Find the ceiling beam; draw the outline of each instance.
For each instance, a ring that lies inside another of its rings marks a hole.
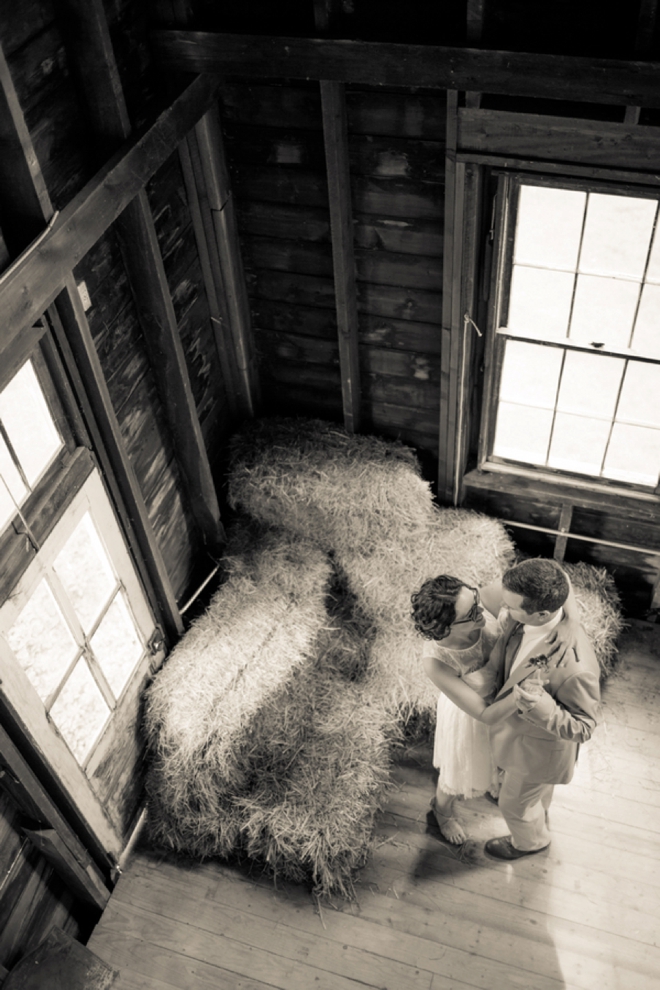
[[[149,35],[152,54],[164,68],[257,78],[327,79],[339,82],[479,91],[484,93],[660,108],[660,63],[532,53],[483,50],[468,48],[313,38],[259,36],[172,30],[155,30]]]

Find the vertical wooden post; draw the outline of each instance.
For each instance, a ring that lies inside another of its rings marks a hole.
[[[207,197],[213,223],[215,244],[238,372],[240,408],[245,417],[254,417],[258,401],[258,385],[253,352],[250,309],[239,242],[238,227],[218,110],[214,108],[207,112],[196,126],[195,131]]]
[[[556,535],[553,558],[558,561],[562,561],[564,558],[571,524],[573,511],[573,505],[569,503],[563,503],[561,509],[559,525],[558,527],[560,535]]]
[[[357,292],[356,283],[346,115],[344,85],[323,79],[320,83],[329,196],[333,262],[344,423],[350,433],[358,432],[360,427],[360,384],[358,342]]]
[[[442,323],[441,333],[439,437],[438,442],[438,496],[441,501],[450,502],[454,496],[454,441],[456,380],[459,362],[459,343],[458,334],[453,332],[453,319],[455,314],[457,294],[460,299],[460,259],[462,252],[462,201],[457,203],[457,189],[462,189],[461,183],[457,181],[456,153],[458,92],[450,89],[447,93],[446,156],[445,179],[445,208],[443,274]]]
[[[329,199],[334,280],[344,424],[350,433],[359,432],[361,395],[359,362],[357,296],[348,143],[348,133],[344,84],[321,79],[320,87]],[[328,34],[336,7],[336,0],[313,0],[316,30],[323,35]]]
[[[467,8],[466,15],[467,19],[466,28],[466,42],[469,47],[477,47],[481,41],[485,11],[485,6],[486,0],[467,0]],[[481,92],[466,92],[465,97],[465,106],[471,108],[479,108],[481,100]]]

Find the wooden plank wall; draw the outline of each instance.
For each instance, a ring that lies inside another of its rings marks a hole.
[[[346,93],[359,312],[359,352],[362,392],[362,428],[412,443],[431,458],[437,456],[442,285],[445,102],[444,93],[347,86]],[[329,217],[319,84],[251,84],[235,81],[222,85],[222,118],[234,190],[239,206],[239,223],[266,414],[317,415],[342,421],[342,406]]]
[[[84,281],[93,303],[87,314],[117,417],[177,599],[181,602],[213,566],[206,556],[190,507],[144,342],[116,237],[111,228],[80,262],[75,271],[76,282]],[[31,0],[21,6],[20,17],[5,4],[0,15],[0,36],[46,184],[55,209],[63,208],[95,172],[99,163],[87,132],[84,106],[74,84],[59,23],[48,0]],[[173,154],[148,185],[148,192],[209,459],[219,475],[221,454],[229,425],[227,402],[211,323],[184,182],[177,154]],[[142,6],[126,1],[109,6],[108,15],[124,89],[129,96],[129,108],[140,107],[134,123],[139,126],[154,103],[153,84],[147,68]]]
[[[22,832],[22,814],[16,803],[8,793],[0,787],[0,922],[0,983],[4,974],[31,948],[44,938],[54,924],[84,941],[88,936],[99,913],[78,902],[49,864]]]

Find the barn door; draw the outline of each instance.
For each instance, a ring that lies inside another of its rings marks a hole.
[[[133,827],[140,802],[144,751],[139,729],[141,691],[152,670],[162,659],[162,641],[102,481],[89,451],[70,440],[47,381],[46,371],[33,355],[0,392],[0,518],[8,543],[6,574],[16,556],[30,552],[29,564],[20,567],[18,581],[11,581],[0,610],[0,691],[4,706],[12,712],[40,760],[48,766],[103,849],[117,859]],[[65,479],[41,502],[40,489],[60,458],[62,466],[57,477]],[[44,539],[34,529],[53,513]]]

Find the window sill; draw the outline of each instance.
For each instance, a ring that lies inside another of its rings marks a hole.
[[[486,464],[483,468],[468,472],[463,479],[463,484],[466,489],[504,493],[544,500],[548,505],[559,506],[566,504],[583,508],[629,514],[639,520],[660,523],[660,497],[654,494],[607,486],[600,486],[594,483],[576,484],[574,479],[551,478],[536,475],[511,466]]]

